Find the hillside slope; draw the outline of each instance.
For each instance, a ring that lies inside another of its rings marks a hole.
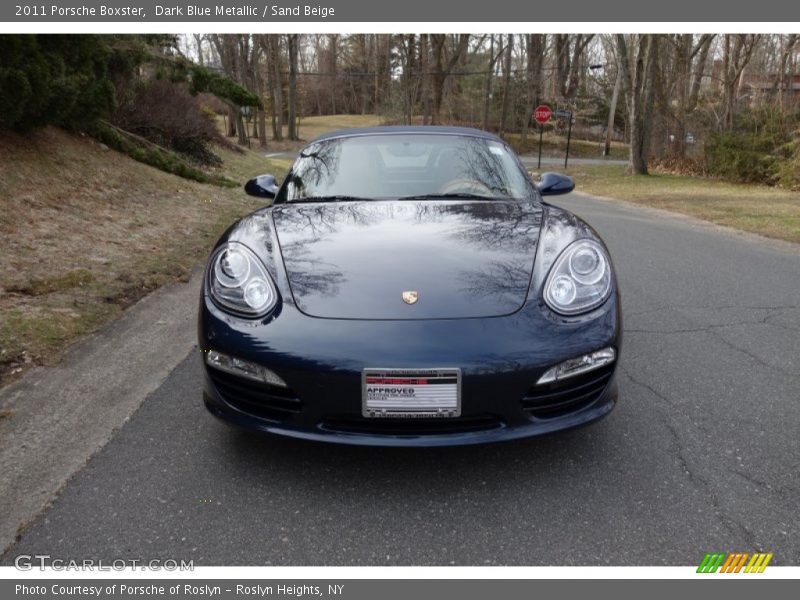
[[[0,265],[0,386],[32,364],[53,364],[69,343],[115,316],[120,310],[163,283],[186,276],[190,269],[203,259],[220,233],[237,218],[264,203],[244,194],[241,188],[231,189],[195,183],[154,169],[109,149],[88,137],[75,135],[51,127],[28,135],[0,132],[0,251],[4,259]],[[282,175],[287,162],[269,161],[255,152],[237,153],[215,148],[226,163],[220,173],[238,180],[269,171]]]

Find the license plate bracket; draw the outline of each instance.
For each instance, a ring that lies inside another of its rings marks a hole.
[[[368,418],[452,418],[461,416],[461,370],[457,368],[427,368],[421,369],[407,368],[365,368],[362,372],[362,416]]]

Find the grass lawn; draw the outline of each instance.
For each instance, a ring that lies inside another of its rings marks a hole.
[[[341,115],[319,116],[312,116],[301,118],[299,124],[299,136],[304,140],[311,140],[322,134],[335,129],[365,127],[377,126],[382,124],[381,117],[377,115]]]
[[[570,158],[603,158],[602,154],[604,141],[588,140],[572,138],[570,142]],[[523,144],[520,134],[506,134],[506,142],[519,154],[536,155],[538,152],[539,130],[531,129],[525,142]],[[542,155],[548,157],[564,157],[566,150],[566,137],[548,131],[543,137],[542,146]],[[616,142],[612,142],[609,158],[614,159],[628,159],[629,149],[627,144]]]
[[[576,181],[576,189],[582,192],[621,199],[644,205],[680,213],[723,225],[773,238],[800,243],[800,193],[761,185],[747,185],[730,183],[709,179],[667,174],[654,174],[647,176],[632,176],[625,173],[626,167],[616,165],[575,166],[567,171]]]
[[[67,345],[118,315],[120,311],[150,291],[170,281],[185,279],[195,265],[204,259],[221,232],[235,220],[264,204],[246,195],[241,188],[224,188],[189,181],[137,162],[90,139],[50,128],[22,136],[5,131],[0,138],[0,252],[4,258],[0,267],[0,385],[4,385],[31,365],[56,363]],[[257,153],[216,149],[226,163],[220,173],[242,182],[253,175],[271,172],[282,178],[289,161],[269,161]]]

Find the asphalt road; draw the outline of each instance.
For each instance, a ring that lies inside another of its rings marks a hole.
[[[697,564],[706,551],[773,551],[775,564],[800,564],[800,359],[800,249],[631,206],[572,195],[557,202],[584,216],[604,236],[615,261],[623,294],[625,337],[619,375],[620,403],[610,417],[591,427],[538,439],[481,447],[413,450],[353,448],[262,438],[234,430],[210,417],[201,406],[199,357],[193,352],[68,485],[49,511],[40,516],[1,560],[7,564],[18,554],[45,553],[58,558],[185,558],[200,564],[300,564],[304,565],[463,564]]]

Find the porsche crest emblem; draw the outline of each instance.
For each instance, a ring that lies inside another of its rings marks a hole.
[[[418,291],[411,290],[407,291],[402,291],[402,299],[405,303],[410,305],[414,304],[418,301],[419,297]]]

